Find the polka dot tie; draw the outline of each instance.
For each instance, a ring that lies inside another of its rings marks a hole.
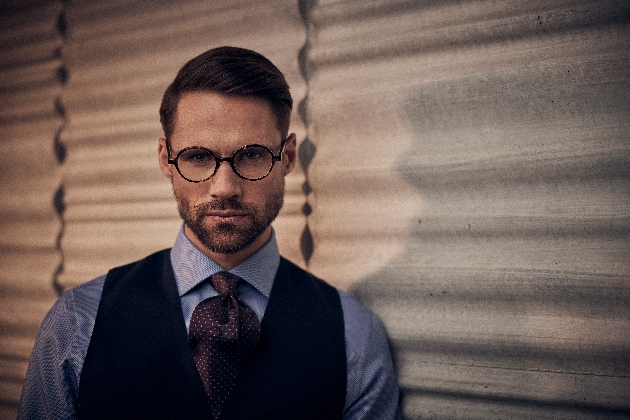
[[[198,304],[193,311],[189,327],[189,341],[195,363],[200,375],[212,409],[215,419],[219,417],[223,404],[232,390],[241,363],[249,352],[254,348],[260,336],[260,322],[251,307],[236,297],[235,290],[239,277],[224,271],[213,275],[209,280],[219,295],[207,299]]]

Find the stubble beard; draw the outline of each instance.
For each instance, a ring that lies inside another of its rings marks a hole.
[[[244,250],[250,245],[262,234],[278,215],[283,205],[283,188],[281,190],[270,195],[262,206],[231,200],[218,199],[192,206],[186,198],[176,196],[179,213],[185,224],[205,247],[214,253],[227,254],[235,253]],[[245,212],[249,215],[243,224],[226,224],[206,225],[205,216],[212,210],[233,210],[241,212]]]

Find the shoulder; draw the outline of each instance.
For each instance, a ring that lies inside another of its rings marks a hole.
[[[84,309],[89,310],[94,304],[98,305],[106,277],[106,275],[101,275],[99,277],[68,290],[60,297],[60,301],[64,301],[68,304],[72,305],[79,311]]]
[[[308,280],[326,284],[324,281],[318,278],[309,272],[303,269],[296,264],[285,258],[281,256],[278,270],[281,272],[284,271],[288,274],[293,278],[298,278],[308,279]]]
[[[32,353],[24,386],[24,398],[34,404],[38,398],[32,396],[42,387],[60,392],[50,396],[56,404],[66,400],[65,393],[76,394],[76,385],[78,381],[83,360],[89,343],[95,320],[105,276],[102,276],[69,290],[62,294],[46,315],[41,325]],[[64,383],[69,380],[65,390],[59,390],[56,384]]]
[[[379,418],[400,419],[399,402],[399,389],[392,358],[390,344],[385,328],[376,314],[346,293],[339,291],[344,315],[346,346],[348,368],[346,401],[344,419],[367,418]]]
[[[116,274],[117,276],[124,275],[132,275],[137,272],[143,270],[162,270],[163,264],[166,261],[170,262],[170,254],[171,248],[161,250],[149,255],[142,259],[123,265],[112,268],[106,277]]]
[[[103,275],[73,288],[62,294],[48,313],[42,324],[40,335],[60,335],[69,334],[68,342],[76,343],[89,340],[98,308],[105,279],[106,276]]]
[[[339,298],[343,314],[346,332],[346,340],[350,339],[353,342],[368,340],[374,329],[384,334],[384,330],[377,316],[369,309],[346,293],[338,289],[288,260],[282,257],[279,270],[285,271],[290,277],[294,286],[296,281],[301,281],[312,285],[321,290],[325,290],[330,293]]]
[[[364,354],[366,348],[373,347],[374,343],[378,344],[377,348],[384,348],[385,353],[389,354],[387,336],[381,322],[376,314],[348,294],[338,289],[288,260],[282,258],[279,270],[284,270],[291,278],[292,286],[296,286],[296,281],[309,284],[319,291],[335,297],[339,301],[343,315],[347,351],[349,356]]]
[[[295,285],[295,281],[302,281],[314,286],[319,291],[327,293],[329,296],[333,295],[339,300],[342,310],[345,329],[346,343],[349,359],[353,355],[363,354],[366,348],[371,346],[376,342],[389,353],[389,349],[386,334],[382,324],[377,315],[365,306],[348,294],[338,289],[288,260],[282,258],[279,270],[284,270],[291,278],[292,284]]]
[[[114,272],[125,273],[131,273],[145,266],[155,266],[164,261],[171,249],[166,249],[154,253],[140,260],[112,268],[108,274],[100,276],[66,291],[59,299],[56,305],[62,306],[80,316],[88,316],[93,313],[94,317],[98,308],[106,280],[110,274]],[[161,270],[161,265],[158,266]]]
[[[346,293],[342,291],[338,291],[340,297],[344,318],[347,349],[349,353],[349,357],[361,357],[368,348],[379,349],[385,353],[389,354],[389,345],[387,335],[383,326],[379,318],[375,313]]]
[[[344,310],[344,314],[347,314],[349,321],[359,324],[368,322],[371,323],[379,320],[375,313],[359,302],[353,297],[346,293],[340,290],[338,290],[341,302]]]
[[[104,282],[106,276],[104,275],[65,291],[59,298],[53,306],[45,318],[44,323],[49,322],[53,322],[57,319],[64,318],[85,317],[92,313],[96,314],[101,295]]]
[[[277,273],[276,280],[285,278],[290,280],[289,287],[297,293],[308,291],[312,297],[318,298],[323,298],[329,302],[339,306],[339,300],[336,288],[293,263],[285,258],[281,258]]]
[[[41,343],[57,343],[56,347],[62,357],[74,358],[84,353],[90,340],[99,306],[106,275],[103,275],[68,290],[61,295],[46,315],[41,325],[37,341]]]

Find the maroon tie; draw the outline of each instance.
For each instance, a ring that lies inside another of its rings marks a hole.
[[[214,288],[218,291],[219,295],[204,300],[195,307],[189,324],[189,340],[195,363],[198,370],[208,397],[214,417],[218,419],[222,407],[233,388],[240,365],[246,356],[255,346],[260,336],[260,321],[251,307],[236,297],[235,290],[239,277],[224,271],[215,274],[209,279]]]

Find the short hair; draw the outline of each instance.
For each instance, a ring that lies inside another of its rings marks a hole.
[[[269,104],[276,120],[276,126],[285,138],[288,133],[291,113],[293,102],[289,91],[289,87],[282,73],[270,60],[255,51],[234,47],[218,47],[210,50],[188,61],[180,70],[175,79],[168,87],[164,93],[160,108],[160,119],[166,140],[170,144],[170,138],[173,132],[178,104],[183,93],[198,92],[214,92],[229,95],[251,96],[263,99]]]

